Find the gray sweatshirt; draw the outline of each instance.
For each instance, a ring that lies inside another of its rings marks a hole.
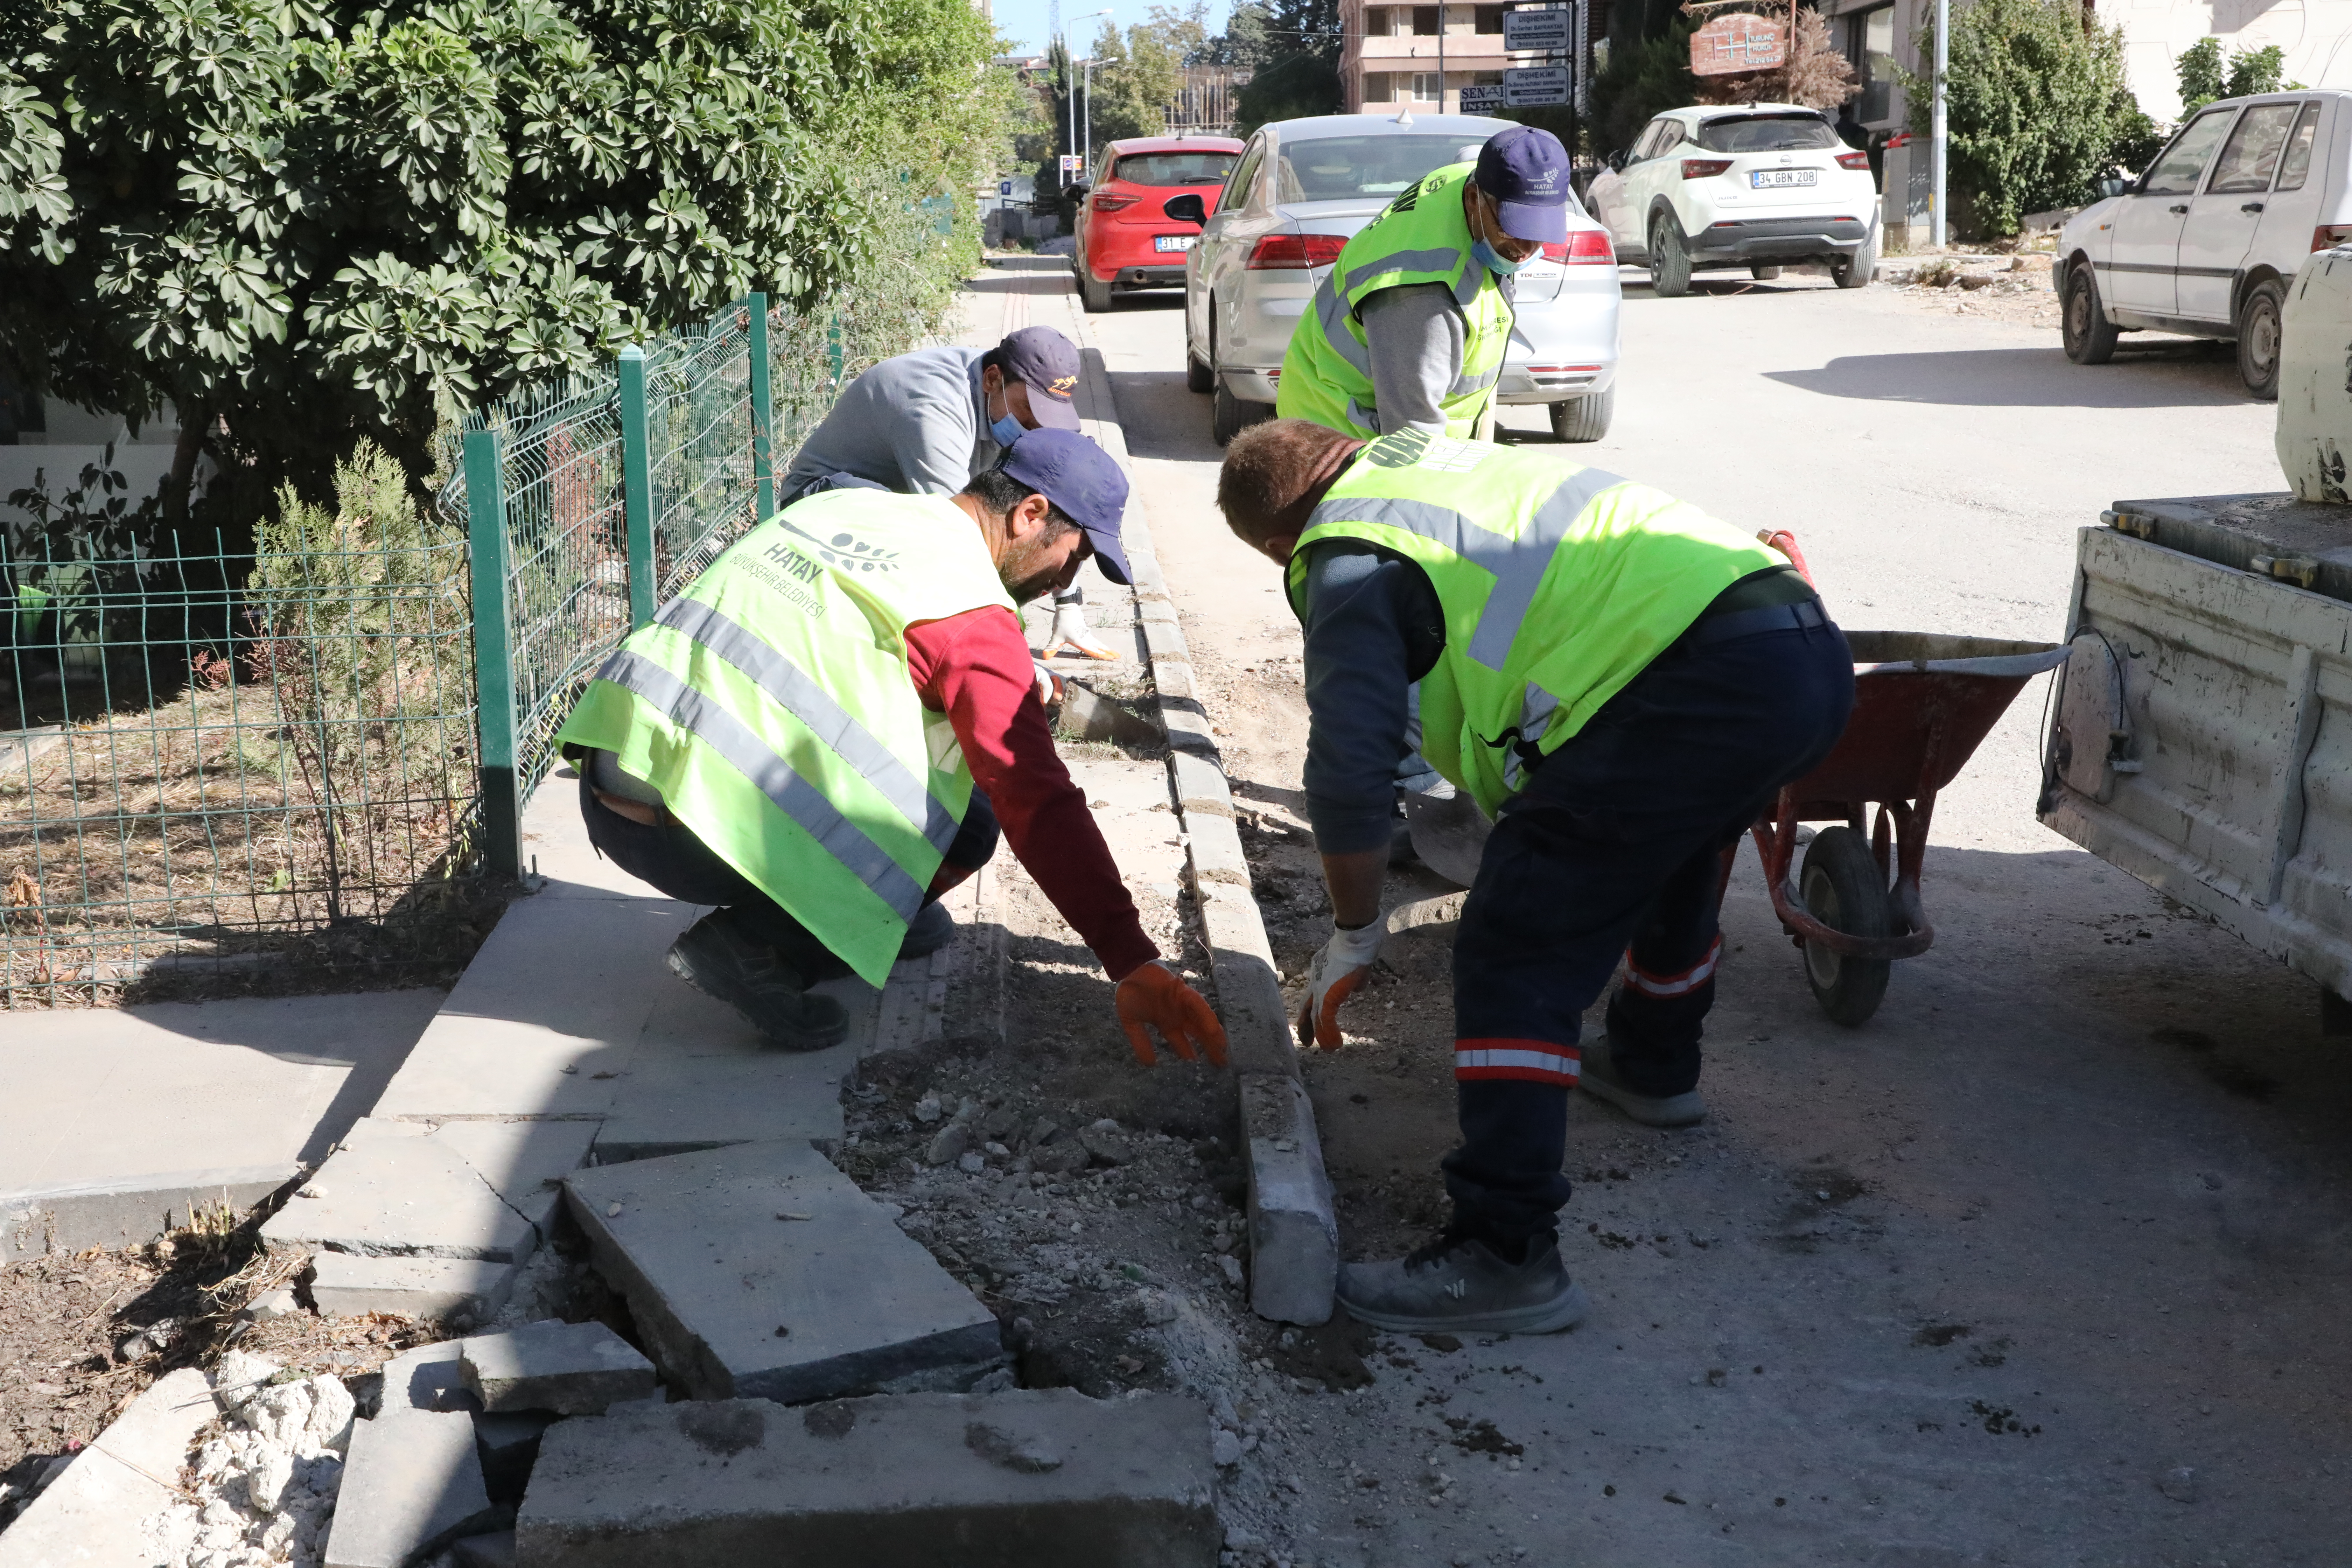
[[[788,504],[816,481],[844,472],[901,493],[954,495],[974,474],[995,464],[1003,450],[990,435],[981,383],[982,349],[943,347],[919,350],[883,361],[858,375],[843,390],[830,412],[802,446],[787,474],[780,500]]]

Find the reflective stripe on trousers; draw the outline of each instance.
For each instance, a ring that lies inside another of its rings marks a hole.
[[[823,849],[866,885],[903,920],[910,920],[921,905],[925,889],[838,808],[818,786],[793,770],[768,743],[718,703],[646,658],[624,647],[610,658],[596,677],[636,695],[706,744],[751,782],[779,810],[810,835]]]

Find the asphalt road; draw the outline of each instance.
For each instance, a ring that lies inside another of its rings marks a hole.
[[[1297,1563],[2070,1564],[2342,1563],[2352,1387],[2352,1079],[2341,1046],[2318,1037],[2314,987],[2051,835],[2033,819],[2038,681],[1942,802],[1925,880],[1935,949],[1899,966],[1880,1016],[1853,1031],[1820,1016],[1750,865],[1734,880],[1707,1079],[1711,1122],[1685,1134],[1644,1131],[1590,1100],[1572,1107],[1568,1256],[1597,1310],[1574,1334],[1402,1354],[1298,1442],[1296,1474],[1266,1479]],[[1561,453],[1660,486],[1745,526],[1792,528],[1844,626],[2053,640],[2062,631],[2076,531],[2117,498],[2277,489],[2270,407],[2245,401],[2227,356],[2192,347],[2131,353],[2099,370],[2065,363],[2053,334],[1798,279],[1667,302],[1629,285],[1616,427],[1605,441]],[[1150,518],[1245,810],[1295,822],[1304,730],[1296,632],[1267,565],[1225,535],[1215,513],[1207,399],[1184,393],[1177,300],[1158,294],[1095,317]],[[1380,1183],[1421,1180],[1449,1139],[1443,956],[1398,951],[1397,1010],[1359,1002],[1364,1047],[1307,1064],[1345,1216],[1380,1214]],[[1315,921],[1276,924],[1276,959],[1294,971],[1318,939]],[[1524,1450],[1513,1459],[1459,1443],[1481,1420]],[[1538,410],[1506,412],[1512,438],[1550,441]]]

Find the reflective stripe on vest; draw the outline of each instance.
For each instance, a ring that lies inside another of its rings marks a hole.
[[[1528,767],[1576,735],[1603,704],[1680,636],[1723,588],[1782,561],[1747,535],[1667,496],[1611,473],[1575,465],[1542,449],[1508,447],[1406,430],[1368,445],[1313,510],[1288,577],[1294,608],[1300,608],[1311,548],[1323,539],[1358,538],[1408,557],[1425,572],[1443,610],[1444,651],[1420,681],[1421,754],[1490,816],[1524,784]]]
[[[679,599],[664,607],[655,619],[709,648],[750,678],[877,788],[927,840],[943,853],[959,830],[959,821],[916,775],[807,675],[777,650],[715,608],[694,599]]]
[[[707,744],[751,780],[775,805],[869,887],[904,920],[911,920],[926,892],[890,856],[838,810],[827,797],[730,713],[645,657],[624,648],[613,654],[596,676],[638,696]]]
[[[1516,316],[1498,282],[1474,257],[1462,198],[1475,167],[1466,163],[1431,172],[1351,238],[1315,289],[1313,308],[1293,332],[1277,384],[1277,411],[1282,416],[1305,418],[1371,439],[1380,433],[1371,362],[1357,313],[1367,297],[1389,288],[1437,284],[1447,288],[1464,320],[1463,363],[1440,400],[1449,435],[1467,436],[1482,416],[1502,372]]]

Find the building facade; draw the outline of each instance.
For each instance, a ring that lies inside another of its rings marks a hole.
[[[1513,63],[1503,49],[1502,4],[1390,5],[1363,0],[1341,0],[1340,11],[1344,37],[1340,68],[1347,113],[1460,112],[1460,89],[1466,86],[1500,86],[1506,63]]]

